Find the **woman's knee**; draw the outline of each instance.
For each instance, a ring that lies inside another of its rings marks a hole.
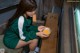
[[[34,39],[32,40],[31,40],[27,42],[20,40],[19,41],[16,47],[14,48],[16,49],[20,48],[29,44],[31,49],[32,46],[32,48],[37,46],[38,39]]]
[[[38,39],[33,39],[31,42],[31,44],[37,44],[38,43]]]
[[[38,39],[33,39],[31,43],[29,45],[30,50],[32,50],[33,51],[37,45],[38,41]]]
[[[31,41],[26,42],[22,40],[19,40],[19,41],[15,48],[16,49],[20,48],[27,45],[31,43]]]

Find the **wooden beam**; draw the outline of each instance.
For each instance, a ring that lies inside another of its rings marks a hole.
[[[80,2],[79,0],[68,0],[66,1],[72,3],[76,2]]]
[[[42,40],[42,45],[41,46],[40,53],[57,53],[58,45],[58,34],[57,36],[58,32],[57,34],[58,30],[58,14],[55,14],[49,13],[47,19],[46,18],[46,22],[45,26],[50,27],[51,31],[50,37],[47,38]]]

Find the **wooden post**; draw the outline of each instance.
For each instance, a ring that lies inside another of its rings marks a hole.
[[[55,14],[49,13],[47,19],[46,18],[46,22],[45,26],[50,27],[51,31],[50,37],[47,38],[42,40],[42,45],[41,46],[40,53],[57,53],[58,46],[57,48],[58,44],[58,14]]]

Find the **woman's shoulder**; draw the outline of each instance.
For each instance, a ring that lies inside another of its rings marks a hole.
[[[33,22],[31,20],[26,18],[23,16],[19,16],[19,18],[14,19],[14,22],[13,20],[12,25],[17,25],[17,27],[20,23],[21,26],[22,24],[26,25],[29,25]]]
[[[23,16],[19,16],[19,17],[13,20],[12,23],[13,24],[17,23],[17,25],[19,21],[20,23],[24,21],[24,17]]]

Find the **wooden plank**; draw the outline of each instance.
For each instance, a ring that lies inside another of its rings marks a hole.
[[[55,5],[54,0],[36,0],[37,2],[37,8],[38,6],[37,11],[37,16],[38,18],[37,19],[41,20],[41,18],[43,15],[47,15],[48,12],[52,12],[52,8],[56,7],[54,5],[54,3]]]
[[[47,18],[46,21],[46,25],[44,25],[51,28],[51,32],[50,37],[42,40],[42,45],[41,46],[40,53],[57,53],[58,40],[58,34],[57,36],[58,28],[58,15],[57,14],[53,14],[49,13]]]
[[[67,0],[67,2],[72,2],[70,3],[76,2],[80,2],[80,0]]]
[[[63,0],[54,0],[55,4],[55,6],[62,8],[63,4]]]

